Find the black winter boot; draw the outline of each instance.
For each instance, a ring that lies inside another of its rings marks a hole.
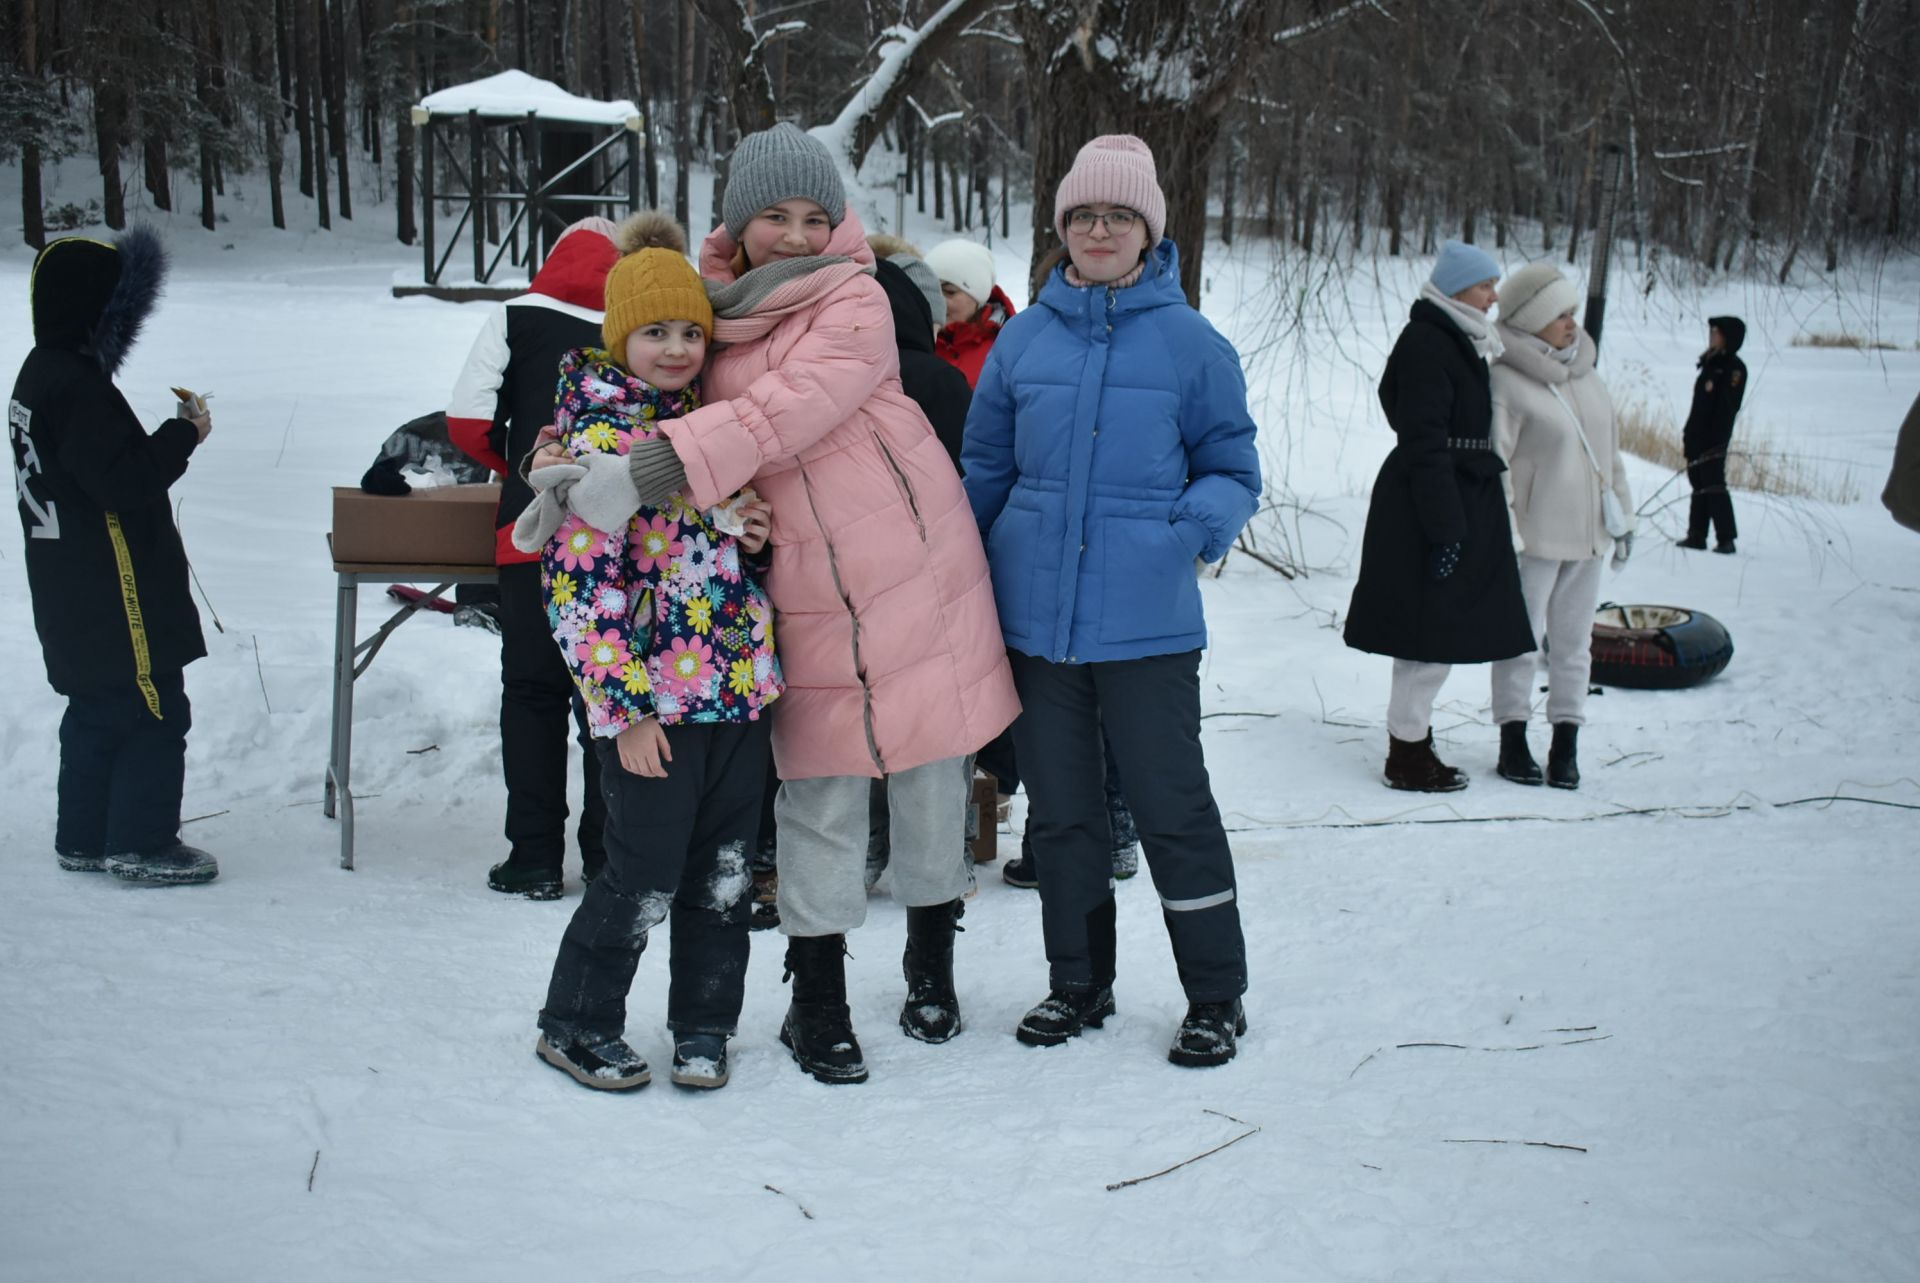
[[[1431,729],[1422,741],[1404,741],[1389,735],[1390,746],[1384,774],[1389,787],[1400,790],[1430,792],[1451,792],[1467,788],[1468,778],[1465,773],[1442,762],[1434,752],[1432,733]]]
[[[211,882],[218,874],[216,859],[205,850],[177,842],[157,851],[138,853],[108,853],[103,860],[106,870],[123,881],[153,885],[184,885]]]
[[[959,919],[964,912],[963,901],[907,908],[907,939],[902,966],[909,991],[898,1019],[904,1034],[924,1042],[940,1044],[956,1036],[963,1028],[953,977],[953,950]]]
[[[510,854],[507,860],[493,866],[489,871],[488,882],[490,889],[507,894],[519,894],[531,900],[554,900],[561,897],[563,890],[562,870],[558,861],[550,863],[525,859]]]
[[[651,1079],[650,1070],[645,1060],[618,1036],[580,1032],[556,1031],[542,1033],[535,1046],[538,1058],[567,1074],[586,1087],[606,1091],[625,1091],[645,1086]]]
[[[1016,1029],[1016,1037],[1020,1042],[1033,1046],[1056,1046],[1080,1034],[1085,1027],[1099,1028],[1115,1010],[1111,985],[1103,985],[1089,990],[1069,990],[1053,989],[1045,999],[1025,1014]]]
[[[1577,789],[1581,780],[1577,764],[1577,741],[1579,726],[1574,723],[1555,723],[1552,729],[1553,733],[1547,764],[1547,781],[1554,788]]]
[[[722,1088],[730,1079],[726,1035],[707,1033],[676,1034],[671,1074],[671,1081],[678,1086],[707,1090]]]
[[[1116,903],[1111,897],[1090,911],[1087,918],[1089,957],[1094,984],[1087,990],[1052,989],[1045,999],[1025,1014],[1016,1029],[1016,1039],[1031,1046],[1056,1046],[1080,1034],[1085,1027],[1099,1028],[1116,1011],[1112,989],[1116,968]]]
[[[1235,999],[1223,1002],[1191,1003],[1167,1056],[1171,1063],[1185,1067],[1208,1067],[1224,1064],[1233,1059],[1237,1051],[1236,1036],[1246,1034],[1247,1025],[1241,1000]]]
[[[792,1000],[780,1033],[780,1041],[790,1049],[797,1063],[817,1080],[829,1084],[865,1082],[868,1076],[863,1056],[852,1029],[846,998],[844,934],[818,937],[791,937],[786,956],[787,975],[792,979]]]
[[[1501,777],[1518,784],[1538,786],[1544,782],[1544,775],[1538,763],[1532,756],[1527,743],[1527,724],[1523,720],[1500,724],[1500,751],[1497,772]]]
[[[1020,856],[1003,866],[1002,874],[1004,883],[1017,888],[1026,889],[1037,889],[1039,876],[1030,839],[1022,835]]]

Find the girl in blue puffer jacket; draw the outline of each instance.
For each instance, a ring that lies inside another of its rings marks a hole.
[[[1163,239],[1166,207],[1150,150],[1132,135],[1110,135],[1083,146],[1056,196],[1055,224],[1068,258],[1047,276],[1034,306],[1008,320],[982,371],[966,426],[962,460],[967,492],[985,541],[1002,626],[1023,708],[1013,732],[1030,799],[1028,829],[1036,853],[1050,981],[1050,995],[1022,1019],[1015,1036],[1031,1045],[1056,1045],[1103,1021],[1114,1010],[1115,918],[1100,732],[1104,728],[1133,810],[1190,1006],[1168,1056],[1176,1065],[1220,1065],[1235,1055],[1246,969],[1232,860],[1200,749],[1198,663],[1206,635],[1194,558],[1219,559],[1255,510],[1262,482],[1238,354],[1183,297],[1174,242]]]

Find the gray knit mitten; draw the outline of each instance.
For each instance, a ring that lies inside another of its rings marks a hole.
[[[514,546],[523,552],[536,553],[543,549],[562,523],[566,515],[568,494],[573,486],[587,474],[587,468],[577,463],[557,463],[526,472],[525,478],[535,492],[533,499],[516,520],[511,538]]]
[[[593,528],[606,532],[623,531],[642,505],[626,459],[614,454],[589,454],[580,461],[586,466],[586,476],[573,484],[565,500],[571,512]]]
[[[661,505],[673,494],[683,489],[688,478],[685,469],[669,441],[657,438],[633,444],[627,458],[628,468],[638,501],[638,506],[653,507]]]

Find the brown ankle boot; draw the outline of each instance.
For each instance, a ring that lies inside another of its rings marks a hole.
[[[1385,781],[1389,787],[1400,790],[1430,792],[1451,792],[1467,788],[1468,778],[1465,773],[1442,762],[1434,752],[1431,729],[1421,741],[1404,741],[1389,735],[1389,752],[1385,769]]]

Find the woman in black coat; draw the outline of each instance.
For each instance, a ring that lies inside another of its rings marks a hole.
[[[1432,747],[1431,710],[1451,665],[1508,659],[1535,649],[1518,573],[1508,506],[1500,478],[1506,467],[1492,448],[1489,362],[1501,349],[1487,312],[1497,299],[1498,264],[1486,253],[1460,242],[1448,241],[1390,356],[1379,389],[1380,401],[1399,440],[1375,480],[1364,538],[1361,567],[1344,632],[1349,647],[1394,657],[1386,781],[1392,788],[1450,792],[1467,786],[1467,775],[1439,760]]]

